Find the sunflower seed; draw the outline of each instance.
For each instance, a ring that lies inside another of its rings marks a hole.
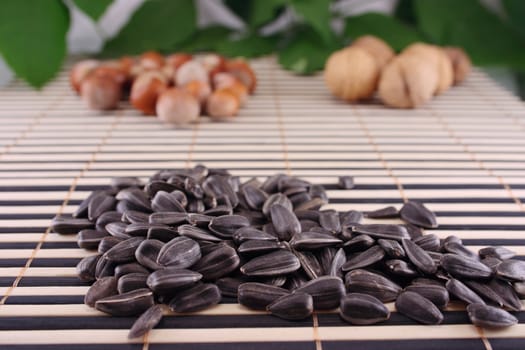
[[[241,284],[246,282],[246,280],[240,278],[234,277],[224,277],[217,280],[216,284],[220,291],[222,296],[230,297],[234,297],[237,298],[238,294],[238,289]]]
[[[302,292],[312,296],[315,311],[316,310],[324,310],[338,308],[340,300],[345,295],[345,288],[342,280],[338,277],[327,276],[323,276],[312,280],[302,285],[295,292],[297,293]]]
[[[269,234],[261,230],[256,229],[252,227],[242,227],[236,231],[233,235],[233,240],[238,244],[242,243],[249,240],[278,241],[277,237]]]
[[[109,211],[100,215],[96,221],[96,225],[95,226],[98,231],[106,231],[106,225],[112,222],[120,222],[122,219],[123,214],[120,213],[116,211]]]
[[[125,240],[123,239],[112,236],[107,236],[103,238],[102,239],[98,246],[98,252],[102,254],[106,252],[117,244]]]
[[[400,225],[382,224],[369,224],[365,225],[357,225],[352,227],[352,232],[369,235],[374,238],[382,238],[387,239],[400,240],[405,239],[410,237],[405,227]]]
[[[260,188],[267,193],[274,193],[278,191],[278,184],[281,178],[285,177],[287,175],[280,173],[268,177],[261,185]]]
[[[450,294],[454,295],[457,298],[469,304],[477,303],[484,304],[484,300],[463,283],[456,279],[452,278],[446,282],[446,287]]]
[[[332,262],[337,251],[337,249],[333,247],[328,247],[320,249],[316,252],[315,253],[317,258],[320,264],[322,271],[322,275],[328,275],[332,264]]]
[[[463,282],[471,289],[474,291],[485,300],[491,303],[493,303],[502,308],[506,301],[493,289],[486,283],[482,283],[477,281],[471,280],[464,280]]]
[[[151,205],[146,193],[140,189],[131,187],[133,188],[127,188],[120,191],[116,194],[116,199],[120,201],[124,201],[129,203],[130,207],[129,209],[134,210],[145,212],[151,212],[152,210]]]
[[[247,204],[250,209],[257,210],[261,210],[264,204],[268,198],[268,194],[261,189],[257,188],[253,186],[242,186],[242,193]]]
[[[402,242],[403,247],[411,263],[415,265],[418,269],[427,274],[433,274],[437,271],[437,267],[434,261],[425,250],[420,247],[409,239],[403,239]]]
[[[217,237],[210,231],[206,229],[201,228],[189,225],[182,225],[178,227],[178,233],[183,236],[196,240],[200,241],[219,242],[223,240]]]
[[[135,260],[135,252],[140,244],[144,241],[144,237],[133,237],[117,244],[106,252],[103,256],[106,259],[114,262],[119,263],[127,262]]]
[[[525,298],[525,282],[515,282],[513,285],[513,287],[515,291],[521,298]]]
[[[518,319],[506,311],[495,307],[482,304],[471,304],[467,306],[467,311],[470,319],[473,324],[479,327],[494,328],[499,328],[511,326],[518,323]]]
[[[236,207],[238,204],[238,198],[234,190],[229,182],[226,177],[219,175],[211,175],[202,183],[202,187],[204,191],[208,196],[213,197],[218,199],[223,198],[228,198],[229,203],[232,207]]]
[[[290,294],[288,290],[276,286],[254,282],[247,282],[239,284],[237,295],[239,304],[247,307],[251,309],[262,310],[266,310],[267,306],[282,296]]]
[[[415,277],[419,276],[419,273],[414,266],[410,264],[403,260],[397,259],[391,259],[385,261],[385,265],[388,271],[395,275],[406,277]]]
[[[420,202],[409,201],[404,204],[400,211],[400,217],[405,221],[420,227],[427,228],[437,228],[438,226],[435,214],[426,207]]]
[[[413,242],[426,251],[430,251],[439,252],[441,248],[441,243],[439,237],[433,234],[426,234],[421,236],[414,239],[413,238]]]
[[[131,223],[148,223],[149,218],[148,214],[143,212],[132,210],[127,210],[129,211],[125,211],[122,215],[122,219],[120,219],[124,222]]]
[[[516,254],[515,252],[511,250],[501,246],[489,246],[491,247],[486,247],[479,250],[479,255],[481,258],[492,257],[502,260],[507,260],[513,258]]]
[[[285,248],[280,242],[274,241],[249,240],[240,244],[237,248],[238,253],[247,256],[255,256],[268,253],[276,250]]]
[[[184,212],[156,212],[149,215],[149,223],[152,224],[177,225],[183,224],[187,223],[188,218],[188,214]]]
[[[135,321],[130,330],[128,334],[128,338],[131,339],[143,336],[144,335],[158,324],[162,318],[163,314],[161,305],[153,305],[148,309]]]
[[[187,237],[181,236],[173,239],[164,245],[159,252],[157,259],[157,263],[164,266],[182,268],[186,268],[191,266],[201,258],[201,253],[199,244],[195,241]]]
[[[334,276],[342,278],[343,276],[342,270],[341,268],[344,264],[346,261],[346,256],[345,252],[343,248],[340,248],[336,253],[333,259],[329,270],[324,272],[330,276]]]
[[[217,235],[218,237],[227,239],[231,238],[236,231],[241,228],[250,226],[250,222],[244,216],[236,215],[224,215],[222,216],[214,217],[211,221],[209,225],[209,229]]]
[[[353,270],[369,266],[374,264],[383,259],[385,255],[385,251],[379,246],[372,246],[372,247],[362,252],[356,254],[350,257],[342,267],[342,271],[346,272],[347,271]]]
[[[144,223],[136,223],[127,225],[126,230],[125,228],[125,233],[131,236],[141,236],[146,237],[149,229],[151,226],[151,224],[142,222]]]
[[[79,247],[84,249],[91,250],[97,250],[99,245],[103,238],[108,236],[108,233],[104,231],[100,231],[91,229],[85,229],[78,232],[77,239],[77,243]]]
[[[95,304],[95,308],[100,311],[116,316],[132,316],[140,314],[149,308],[154,305],[153,294],[151,290],[147,289],[140,289],[122,294],[112,296],[97,300]]]
[[[75,218],[87,218],[88,216],[88,210],[89,204],[94,196],[98,195],[100,193],[104,191],[92,191],[88,196],[88,197],[83,200],[72,215]]]
[[[433,283],[429,284],[417,283],[419,284],[413,284],[405,288],[405,291],[414,292],[426,298],[432,302],[436,306],[440,309],[443,309],[449,302],[449,294],[446,288],[441,285]]]
[[[298,219],[292,211],[292,210],[280,204],[273,204],[270,210],[270,216],[275,230],[277,234],[280,239],[288,241],[293,235],[301,232],[301,226]]]
[[[128,225],[125,223],[118,221],[120,222],[113,222],[109,223],[105,226],[105,230],[111,235],[118,238],[123,239],[127,239],[132,237],[124,231],[126,230],[126,229]]]
[[[274,276],[287,274],[299,269],[301,265],[298,258],[292,253],[286,250],[279,250],[274,252],[256,257],[245,264],[240,269],[242,273],[248,276]]]
[[[367,213],[367,217],[370,218],[376,219],[391,218],[395,218],[399,217],[399,212],[396,208],[392,206],[388,206],[388,207],[381,208]]]
[[[371,247],[375,244],[375,240],[371,237],[367,235],[363,234],[361,235],[355,236],[355,237],[347,241],[343,244],[343,247],[346,252],[351,253],[363,251]]]
[[[117,202],[115,198],[103,192],[100,192],[92,197],[91,201],[89,202],[88,209],[88,216],[89,220],[94,221],[103,213],[108,211],[112,211],[115,207]]]
[[[152,209],[156,212],[179,212],[186,213],[185,206],[178,200],[182,197],[176,194],[183,193],[179,191],[175,191],[170,193],[163,191],[158,191],[155,195],[151,202]],[[182,194],[185,198],[184,194]]]
[[[338,184],[339,188],[344,189],[350,189],[354,188],[354,178],[351,176],[340,176],[338,179]]]
[[[478,260],[472,259],[464,256],[453,254],[444,254],[441,260],[441,266],[449,273],[453,276],[457,278],[462,278],[479,279],[488,278],[492,276],[492,270]]]
[[[307,188],[312,186],[310,182],[300,179],[296,177],[288,176],[282,176],[278,181],[278,190],[281,192],[285,192],[287,189],[297,187],[302,187]]]
[[[448,253],[464,256],[471,259],[475,260],[479,260],[479,255],[470,250],[460,243],[456,242],[448,242],[443,244],[443,250]]]
[[[374,296],[383,302],[387,302],[394,301],[402,289],[401,287],[389,279],[376,273],[360,269],[349,271],[345,276],[345,285],[348,291],[351,292],[362,293]]]
[[[298,292],[286,295],[280,297],[267,306],[267,310],[273,315],[288,320],[300,320],[309,317],[313,311],[313,301],[312,296],[304,293],[296,293]]]
[[[325,212],[320,214],[319,220],[320,226],[329,231],[333,234],[335,234],[340,233],[342,229],[340,221],[339,216],[336,212]]]
[[[268,218],[270,215],[270,211],[272,206],[276,204],[281,204],[279,205],[283,206],[289,210],[293,210],[293,205],[289,199],[289,198],[284,195],[280,193],[276,193],[269,196],[264,203],[262,209],[263,214],[267,216]]]
[[[96,274],[96,267],[99,259],[102,255],[92,255],[84,258],[79,261],[76,267],[76,272],[79,278],[84,281],[94,281]]]
[[[55,216],[52,221],[50,226],[52,231],[59,234],[75,234],[79,231],[85,229],[89,229],[94,228],[94,224],[90,220],[83,218],[76,218],[61,216]]]
[[[95,275],[96,279],[97,279],[108,276],[112,276],[114,275],[114,271],[117,265],[117,263],[106,259],[102,256],[102,257],[98,259],[95,270]]]
[[[113,276],[108,276],[99,279],[90,287],[86,293],[84,300],[84,303],[89,306],[94,307],[97,300],[116,295],[118,294],[117,285],[117,279]]]
[[[173,311],[181,313],[186,313],[199,311],[208,308],[217,304],[221,301],[221,293],[219,289],[215,284],[205,283],[201,283],[180,292],[176,294],[174,298],[170,301],[169,306]]]
[[[198,272],[188,270],[170,267],[152,272],[147,279],[147,284],[150,289],[159,294],[168,294],[181,289],[193,285],[204,277]]]
[[[316,210],[295,210],[294,212],[299,220],[307,220],[312,221],[318,224],[319,222],[320,212]]]
[[[192,269],[202,274],[205,280],[215,280],[226,275],[231,272],[237,269],[240,263],[240,259],[235,249],[225,244],[219,244],[218,248],[203,256],[196,264],[192,266]]]
[[[360,212],[355,210],[351,210],[340,214],[340,218],[341,226],[344,227],[350,227],[359,225],[362,222],[363,218],[363,214]]]
[[[303,250],[310,250],[333,246],[343,242],[341,240],[331,235],[326,234],[322,233],[310,232],[301,232],[294,234],[289,243],[293,248]]]
[[[520,311],[522,308],[522,304],[512,285],[509,282],[497,279],[493,279],[487,284],[495,293],[499,295],[499,296],[503,302],[503,307],[504,307],[513,311]]]
[[[110,186],[119,190],[124,188],[133,187],[141,187],[142,185],[142,181],[137,177],[113,177],[110,182]]]
[[[299,260],[302,269],[309,279],[314,279],[319,277],[323,275],[323,269],[319,261],[314,253],[307,251],[294,251],[294,253]]]
[[[409,291],[405,291],[398,296],[395,302],[396,310],[402,314],[423,324],[435,325],[440,324],[443,320],[443,315],[437,307],[428,299],[417,293]]]
[[[145,190],[148,195],[152,198],[156,195],[157,192],[162,191],[168,192],[168,193],[173,191],[179,189],[179,186],[165,182],[166,181],[160,181],[156,180],[158,181],[151,181],[145,186]]]
[[[157,263],[157,258],[160,251],[164,244],[164,243],[158,240],[152,239],[146,239],[140,244],[135,252],[135,257],[138,262],[145,267],[152,270],[158,270],[163,268],[163,266]]]
[[[147,232],[147,238],[150,239],[155,239],[159,240],[163,242],[168,242],[178,236],[178,230],[172,227],[165,225],[154,225],[150,224],[150,225]]]
[[[139,289],[144,288],[148,288],[147,283],[146,283],[149,273],[131,273],[125,275],[118,279],[117,286],[118,291],[120,294]]]
[[[378,299],[370,295],[358,293],[352,293],[342,297],[340,304],[340,316],[346,321],[352,324],[367,325],[378,323],[390,319],[390,312],[386,306]]]
[[[496,268],[496,267],[503,261],[499,259],[491,256],[488,256],[480,260],[481,262],[482,263],[490,268],[495,272]]]
[[[515,260],[510,259],[502,262],[496,267],[496,274],[500,277],[512,281],[525,282],[525,261]]]
[[[399,242],[394,240],[380,239],[377,242],[379,245],[385,252],[389,257],[396,259],[405,257],[405,252],[403,248]]]
[[[188,216],[187,221],[192,225],[202,228],[207,228],[209,224],[213,218],[214,217],[198,213],[189,213]]]
[[[131,263],[120,264],[115,267],[115,277],[118,279],[123,276],[132,273],[142,273],[149,274],[150,271],[148,269],[136,262],[129,262]]]

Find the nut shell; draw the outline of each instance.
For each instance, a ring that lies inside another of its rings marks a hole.
[[[185,63],[180,66],[175,73],[175,77],[174,81],[176,86],[182,86],[193,81],[201,81],[205,83],[209,84],[209,77],[208,73],[204,67],[201,63],[194,60]]]
[[[398,108],[414,108],[423,104],[432,98],[439,80],[439,76],[434,64],[416,55],[401,55],[396,57],[383,69],[378,88],[379,96],[386,105]]]
[[[163,56],[159,53],[154,51],[149,51],[142,54],[139,59],[139,63],[143,68],[148,69],[160,69],[164,66],[165,60]]]
[[[204,82],[200,81],[191,81],[183,86],[183,89],[187,91],[195,97],[201,104],[205,102],[208,97],[212,92],[210,85]]]
[[[471,70],[472,65],[471,61],[469,57],[463,49],[458,47],[445,47],[443,49],[451,61],[453,69],[454,75],[454,84],[457,85],[464,81]]]
[[[209,97],[206,103],[206,110],[208,115],[213,119],[218,120],[230,118],[236,115],[240,107],[240,102],[235,93],[226,89],[218,89],[213,92]]]
[[[370,35],[366,35],[358,38],[352,42],[352,47],[358,47],[362,48],[366,51],[373,56],[377,63],[379,68],[382,69],[395,55],[394,51],[386,42],[379,38],[375,36]]]
[[[328,59],[325,65],[324,78],[327,86],[333,95],[347,101],[354,101],[371,97],[376,89],[380,71],[374,57],[365,50],[359,47],[350,47],[339,51],[334,52]]]
[[[157,102],[156,109],[157,115],[159,119],[167,123],[179,125],[182,124],[186,124],[197,120],[200,114],[200,103],[190,92],[177,88],[170,88],[162,93],[159,97]]]
[[[107,110],[116,108],[121,97],[122,91],[122,85],[120,84],[114,79],[109,76],[99,75],[90,75],[84,79],[81,85],[81,96],[83,100],[89,108],[99,110]]]

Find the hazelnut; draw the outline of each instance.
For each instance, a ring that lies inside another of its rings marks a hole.
[[[452,65],[450,61],[444,52],[440,47],[422,43],[414,43],[403,50],[402,55],[415,55],[420,57],[420,59],[426,60],[432,63],[437,71],[439,80],[438,81],[434,94],[440,94],[447,90],[452,84],[454,79]]]
[[[256,88],[257,82],[255,73],[252,69],[247,62],[242,59],[237,59],[233,60],[226,61],[225,67],[225,71],[231,74],[236,77],[239,81],[247,87],[250,94],[253,94]]]
[[[130,103],[137,109],[148,115],[155,115],[155,108],[157,100],[160,94],[166,90],[168,86],[165,76],[157,71],[149,71],[143,73],[136,78],[132,85],[130,95]]]
[[[98,66],[101,64],[98,60],[85,60],[78,62],[74,65],[70,71],[69,78],[71,86],[76,93],[80,93],[80,89],[82,81],[86,78],[89,73]]]
[[[386,105],[398,108],[413,108],[421,105],[432,98],[439,80],[438,72],[432,62],[423,59],[416,55],[400,55],[396,57],[383,69],[379,83],[378,91],[381,99]]]
[[[192,55],[184,53],[176,53],[178,54],[173,54],[167,57],[165,63],[165,65],[172,67],[175,72],[179,67],[185,63],[190,61],[193,59]]]
[[[236,95],[232,92],[226,89],[218,89],[213,92],[209,97],[206,102],[206,112],[211,118],[216,120],[225,119],[235,116],[237,114],[240,107],[240,102]]]
[[[247,100],[248,96],[248,91],[247,87],[243,84],[236,78],[232,75],[228,73],[217,73],[213,79],[214,89],[228,89],[235,94],[238,98],[240,102],[241,106],[244,105]]]
[[[115,80],[118,84],[123,85],[127,80],[127,76],[125,72],[119,66],[115,66],[108,64],[102,64],[90,72],[90,75],[105,76]]]
[[[156,110],[158,118],[166,123],[175,124],[186,124],[197,120],[200,114],[200,105],[198,100],[190,92],[177,88],[170,88],[162,93],[159,97],[156,106]]]
[[[205,102],[208,97],[211,93],[212,92],[211,88],[209,84],[201,81],[195,80],[197,81],[192,81],[188,83],[183,86],[183,89],[187,91],[195,97],[201,104]]]
[[[116,80],[109,76],[91,74],[86,78],[83,81],[81,85],[81,97],[88,107],[92,109],[103,110],[113,109],[116,108],[121,97],[122,91],[122,86]]]
[[[339,51],[334,52],[326,61],[324,74],[325,82],[332,94],[344,100],[353,101],[371,97],[376,89],[380,71],[376,62],[372,55],[365,50],[359,47],[350,47]]]
[[[463,49],[458,47],[447,47],[443,48],[445,52],[449,58],[452,64],[454,75],[454,84],[456,85],[460,83],[465,80],[466,76],[470,73],[472,65],[471,61],[469,57]]]
[[[165,60],[163,56],[157,52],[153,51],[149,51],[142,54],[139,59],[139,63],[143,68],[148,69],[158,69],[162,68],[163,65],[164,67]]]
[[[185,63],[180,66],[175,73],[175,77],[174,81],[176,86],[183,86],[188,83],[194,81],[201,81],[205,83],[209,84],[209,78],[208,73],[201,63],[194,60]]]
[[[214,75],[225,71],[226,60],[221,56],[217,54],[208,54],[198,58],[198,60],[203,66],[209,74],[211,80]]]
[[[366,35],[358,38],[352,42],[352,47],[358,47],[362,48],[372,55],[376,61],[380,70],[396,55],[394,51],[386,42],[379,38],[375,36],[370,35]]]

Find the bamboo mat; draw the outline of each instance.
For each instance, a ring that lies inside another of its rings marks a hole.
[[[142,117],[128,107],[102,114],[87,110],[69,88],[65,73],[41,91],[35,91],[18,82],[0,92],[0,348],[5,349],[264,349],[312,349],[319,350],[356,349],[525,349],[525,312],[516,313],[521,324],[504,330],[482,330],[470,325],[462,306],[451,306],[441,326],[421,326],[394,311],[389,321],[376,326],[351,326],[341,321],[336,313],[320,313],[302,322],[283,321],[263,313],[250,311],[230,302],[194,315],[169,315],[141,341],[129,343],[125,336],[134,319],[109,317],[82,304],[87,285],[75,277],[75,264],[89,253],[77,247],[74,236],[62,236],[48,231],[49,220],[58,213],[70,213],[89,192],[109,184],[109,178],[121,175],[147,177],[157,170],[183,167],[203,163],[210,167],[228,168],[241,177],[264,176],[283,171],[317,183],[333,186],[340,175],[354,175],[357,186],[351,190],[337,190],[335,186],[329,187],[330,203],[327,207],[342,211],[353,209],[369,211],[388,205],[400,206],[406,198],[421,200],[437,213],[440,227],[432,232],[442,237],[455,233],[473,250],[493,243],[514,249],[523,260],[525,255],[525,105],[477,70],[462,86],[454,88],[417,111],[390,110],[375,102],[353,106],[336,101],[325,90],[321,77],[296,77],[280,70],[272,57],[253,62],[259,77],[258,91],[233,123],[211,123],[206,120],[185,129],[162,126],[155,118]]]

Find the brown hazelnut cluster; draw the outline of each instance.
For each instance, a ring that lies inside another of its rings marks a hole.
[[[162,121],[172,124],[186,124],[196,121],[203,113],[215,120],[227,119],[235,116],[246,101],[249,95],[254,93],[257,82],[256,75],[248,63],[241,59],[228,60],[217,54],[194,56],[184,53],[176,53],[166,57],[156,52],[150,51],[137,58],[125,57],[111,61],[84,60],[75,64],[70,72],[70,82],[72,87],[91,109],[106,110],[117,108],[119,101],[127,97],[132,106],[146,115],[156,115]]]
[[[405,48],[400,54],[396,55],[393,49],[382,40],[376,37],[368,35],[359,38],[353,42],[351,46],[335,52],[327,60],[324,73],[325,82],[330,91],[337,97],[350,102],[369,98],[377,91],[383,103],[388,106],[399,108],[415,108],[425,103],[435,95],[441,94],[453,85],[461,83],[471,70],[471,62],[468,56],[462,49],[454,47],[442,47],[421,43],[415,43]]]

